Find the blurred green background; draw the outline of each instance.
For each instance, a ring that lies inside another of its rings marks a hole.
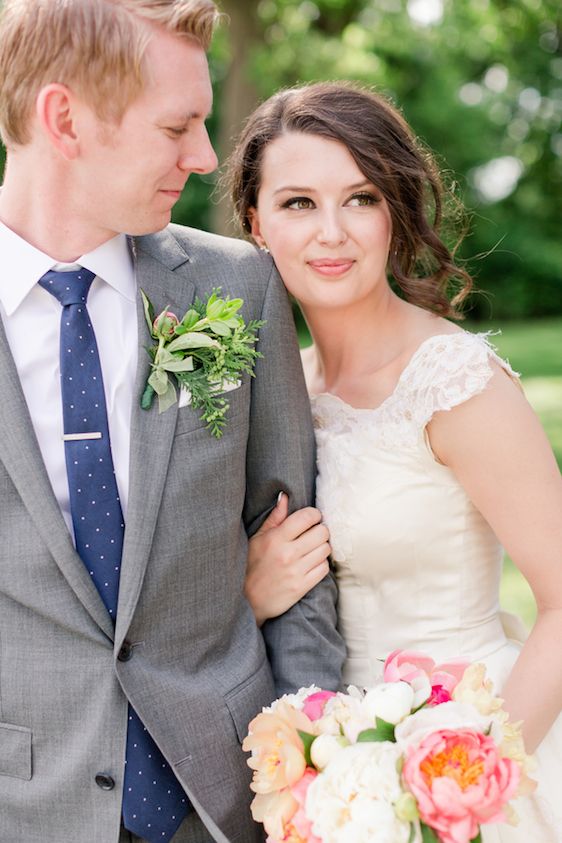
[[[218,0],[225,17],[209,56],[215,91],[215,108],[208,127],[220,157],[224,161],[247,114],[258,102],[280,87],[320,79],[352,78],[373,86],[393,99],[422,140],[436,152],[447,179],[468,210],[471,228],[460,253],[475,278],[478,291],[471,296],[467,325],[468,329],[502,329],[496,340],[498,348],[523,375],[527,395],[539,413],[562,466],[562,190],[562,81],[561,8],[559,0],[228,0]],[[222,199],[215,175],[203,178],[192,176],[174,212],[175,221],[224,233],[234,233],[228,203]],[[507,560],[502,600],[531,623],[535,609],[529,589]]]

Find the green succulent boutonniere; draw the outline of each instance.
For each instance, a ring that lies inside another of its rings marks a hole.
[[[229,403],[221,393],[239,385],[241,374],[246,373],[252,376],[255,360],[262,356],[254,347],[258,339],[257,332],[265,322],[254,320],[246,325],[238,312],[243,304],[243,299],[219,298],[220,288],[213,290],[206,303],[197,298],[181,320],[166,308],[155,317],[153,305],[141,289],[147,326],[155,344],[146,349],[152,361],[151,372],[141,399],[141,408],[149,410],[156,394],[158,398],[159,413],[164,412],[178,400],[172,375],[180,389],[188,391],[191,405],[196,409],[202,409],[201,418],[205,420],[212,435],[219,439],[222,434]]]

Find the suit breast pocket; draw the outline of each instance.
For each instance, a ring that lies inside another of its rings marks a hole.
[[[229,406],[225,417],[226,423],[223,429],[226,434],[230,425],[236,425],[248,418],[249,412],[251,384],[249,377],[237,388],[221,394],[227,402]],[[179,407],[176,426],[176,437],[190,433],[201,428],[205,428],[207,423],[201,418],[203,409],[195,409],[190,405]]]
[[[29,781],[32,777],[32,732],[29,728],[7,723],[0,722],[0,775],[9,776]]]

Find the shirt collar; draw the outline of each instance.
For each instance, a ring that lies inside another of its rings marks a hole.
[[[17,309],[42,276],[58,263],[53,258],[30,244],[0,221],[0,254],[2,254],[2,265],[0,269],[0,300],[7,316],[11,316]],[[80,257],[76,262],[93,272],[131,302],[136,299],[136,286],[133,263],[126,236],[122,234],[118,234],[92,251]]]

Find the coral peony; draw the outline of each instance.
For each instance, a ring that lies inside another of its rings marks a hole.
[[[402,775],[406,784],[417,800],[420,817],[429,826],[437,832],[442,843],[469,843],[478,833],[481,824],[507,821],[504,806],[517,792],[520,776],[520,767],[514,760],[502,757],[493,738],[470,729],[453,731],[441,729],[425,737],[418,746],[409,745]]]

